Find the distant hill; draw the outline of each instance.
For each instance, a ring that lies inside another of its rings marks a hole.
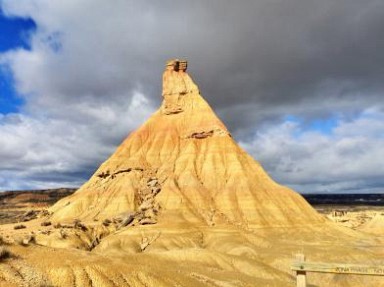
[[[26,190],[8,191],[0,192],[0,209],[19,208],[25,208],[32,207],[30,208],[41,207],[47,207],[53,204],[62,198],[74,193],[78,189],[72,188],[59,188],[55,189],[31,190]]]
[[[77,189],[73,188],[58,188],[56,189],[30,190],[26,190],[8,191],[0,192],[0,224],[14,223],[20,221],[21,216],[30,210],[38,210],[47,208],[55,203],[62,198],[74,193]]]
[[[379,206],[384,206],[384,194],[301,194],[311,205],[349,205],[347,206],[356,205]]]
[[[25,190],[5,191],[0,193],[0,208],[17,208],[37,206],[45,207],[52,205],[62,198],[72,194],[78,189],[76,188],[57,188],[55,189]],[[325,204],[328,205],[361,205],[384,206],[384,194],[374,194],[301,194],[312,206]]]

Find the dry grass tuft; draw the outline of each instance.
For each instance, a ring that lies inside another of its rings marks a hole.
[[[2,261],[11,257],[12,255],[11,250],[10,252],[8,248],[4,246],[0,246],[0,261]]]
[[[107,227],[108,226],[113,222],[109,219],[105,219],[102,224]]]
[[[26,226],[22,224],[18,224],[20,225],[15,225],[14,228],[15,230],[19,229],[23,229],[27,227]]]

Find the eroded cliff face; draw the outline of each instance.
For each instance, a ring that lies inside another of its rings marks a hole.
[[[163,78],[163,104],[141,127],[129,135],[110,158],[104,162],[90,179],[74,194],[60,201],[52,208],[53,220],[92,219],[100,219],[111,218],[123,213],[132,215],[132,224],[194,224],[212,226],[226,224],[248,227],[308,225],[324,222],[322,218],[312,209],[302,197],[293,191],[274,182],[257,162],[238,146],[231,136],[227,129],[200,94],[198,87],[187,73],[187,62],[183,60],[172,60],[167,62]]]

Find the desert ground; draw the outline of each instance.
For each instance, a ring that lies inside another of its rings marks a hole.
[[[116,217],[112,222],[80,222],[50,223],[49,206],[42,208],[34,196],[18,196],[19,203],[13,200],[14,210],[20,206],[16,217],[6,219],[1,226],[1,243],[0,286],[295,286],[295,275],[290,269],[295,253],[304,253],[309,261],[368,264],[383,264],[384,249],[382,248],[384,241],[383,233],[384,207],[356,206],[317,206],[328,223],[321,227],[312,227],[310,231],[299,226],[292,228],[264,228],[253,230],[248,230],[241,227],[226,226],[185,228],[166,224],[155,229],[151,226],[124,227],[120,229],[121,219]],[[381,278],[353,275],[337,275],[308,273],[308,286],[384,286]],[[27,214],[36,214],[36,218],[30,220]],[[14,228],[24,224],[22,229]]]

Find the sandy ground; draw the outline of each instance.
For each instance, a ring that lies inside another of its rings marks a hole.
[[[374,218],[379,218],[384,215],[384,207],[380,206],[324,206],[319,206],[315,208],[321,213],[334,222],[342,226],[348,227],[357,230],[363,230],[369,232],[367,229],[367,226],[371,225]]]
[[[212,227],[202,226],[178,226],[165,223],[143,226],[130,226],[117,230],[117,224],[104,225],[100,222],[84,222],[85,229],[69,223],[63,223],[59,226],[40,226],[48,218],[41,218],[23,223],[27,228],[15,230],[15,224],[2,225],[0,230],[3,240],[2,247],[11,251],[12,257],[2,259],[0,266],[0,286],[285,286],[295,286],[295,278],[290,269],[295,253],[304,253],[308,261],[384,265],[384,236],[371,225],[376,219],[380,223],[384,217],[379,209],[340,214],[334,211],[326,216],[331,219],[326,225],[283,228],[275,228],[247,229],[226,225]],[[383,277],[318,274],[310,273],[309,278],[309,286],[384,286]],[[356,224],[362,217],[366,221],[362,224]]]

